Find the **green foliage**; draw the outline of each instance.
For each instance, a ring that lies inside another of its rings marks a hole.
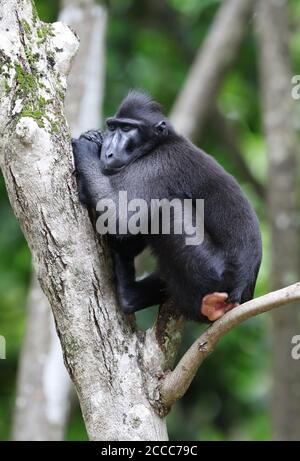
[[[204,0],[200,1],[196,0],[184,0],[186,1],[178,0],[168,0],[168,3],[176,9],[177,11],[187,15],[188,16],[200,15],[207,7],[210,7],[215,4],[220,3],[220,0]]]
[[[32,0],[33,4],[35,4],[37,13],[38,13],[40,19],[43,21],[51,23],[57,20],[58,13],[60,4],[60,0],[51,0],[51,2],[50,2],[46,0]]]

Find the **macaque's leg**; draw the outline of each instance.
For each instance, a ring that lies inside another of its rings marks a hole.
[[[156,304],[161,304],[166,298],[165,284],[161,279],[158,274],[154,273],[140,280],[135,280],[134,257],[139,251],[134,245],[130,248],[129,243],[125,243],[124,248],[121,248],[113,253],[114,259],[115,272],[117,281],[117,289],[120,305],[124,313],[130,314]]]
[[[151,274],[143,279],[135,282],[131,285],[127,286],[126,288],[118,285],[118,293],[121,307],[124,313],[130,314],[154,305],[158,305],[162,304],[166,297],[164,284],[157,274]]]
[[[201,310],[202,315],[206,316],[210,321],[214,321],[220,318],[227,312],[240,304],[236,303],[227,303],[228,294],[223,292],[214,292],[203,297],[202,301]]]

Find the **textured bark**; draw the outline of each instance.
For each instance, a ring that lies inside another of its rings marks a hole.
[[[294,104],[291,94],[291,66],[289,60],[288,40],[289,34],[286,15],[287,2],[280,2],[273,0],[260,0],[257,18],[258,29],[260,37],[262,90],[264,110],[264,122],[267,141],[269,164],[268,187],[267,195],[269,215],[271,230],[271,250],[272,254],[271,277],[271,285],[274,290],[299,279],[299,210],[299,206],[297,198],[297,185],[299,147],[294,128]],[[274,438],[282,440],[295,440],[300,438],[300,369],[298,361],[291,359],[291,341],[293,336],[299,333],[299,313],[296,305],[273,313],[274,365],[273,380],[272,412],[274,432]]]
[[[225,0],[218,13],[203,45],[199,50],[191,69],[172,111],[172,122],[177,130],[182,134],[193,139],[200,133],[211,106],[211,102],[215,100],[218,89],[226,71],[236,55],[237,50],[243,37],[248,19],[256,0]]]
[[[1,3],[0,17],[1,96],[0,119],[1,148],[0,163],[11,203],[30,247],[36,272],[53,310],[67,368],[77,390],[88,433],[92,440],[163,440],[167,438],[165,423],[154,410],[152,405],[158,398],[157,388],[158,382],[157,375],[162,373],[163,355],[154,335],[137,333],[131,322],[121,314],[117,308],[111,273],[108,269],[109,258],[104,247],[95,234],[87,212],[78,201],[68,130],[63,113],[62,100],[71,59],[77,49],[77,41],[71,31],[59,22],[47,28],[42,41],[40,37],[45,28],[32,13],[32,3],[26,0],[8,0]],[[31,56],[36,60],[32,66]]]
[[[28,299],[28,312],[27,329],[21,355],[13,433],[13,440],[63,440],[69,411],[71,392],[71,382],[63,363],[62,353],[54,326],[52,313],[47,299],[33,274],[33,278]],[[99,6],[95,6],[94,1],[86,0],[62,1],[61,20],[72,27],[80,37],[81,45],[74,61],[71,74],[68,80],[68,90],[65,104],[66,114],[71,130],[74,136],[85,131],[91,126],[99,127],[101,122],[100,112],[103,93],[104,67],[104,43],[106,19],[106,10]],[[58,376],[55,384],[52,376]]]

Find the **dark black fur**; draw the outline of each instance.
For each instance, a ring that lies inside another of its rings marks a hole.
[[[131,140],[124,144],[127,134],[120,131],[120,142],[113,144],[116,150],[111,153],[112,134],[108,129],[103,135],[103,146],[100,158],[102,139],[100,132],[89,132],[73,142],[73,147],[81,201],[95,207],[98,200],[105,197],[118,201],[118,191],[126,189],[129,199],[142,198],[148,201],[152,198],[188,198],[205,200],[205,241],[199,246],[186,246],[184,235],[165,235],[109,236],[114,252],[118,291],[121,306],[127,314],[161,302],[170,295],[177,307],[187,318],[201,320],[200,308],[203,296],[216,291],[229,293],[228,303],[242,303],[252,298],[261,259],[261,237],[256,215],[234,178],[230,175],[212,158],[183,137],[176,134],[167,118],[163,114],[160,106],[141,92],[131,92],[122,103],[114,119],[109,119],[108,124],[121,119],[132,119],[144,124],[136,131],[130,132]],[[140,281],[135,281],[134,259],[146,246],[150,246],[158,262],[158,272]],[[119,167],[115,170],[106,169],[110,161]],[[118,143],[130,147],[122,149],[118,149]],[[119,170],[120,163],[126,166]]]

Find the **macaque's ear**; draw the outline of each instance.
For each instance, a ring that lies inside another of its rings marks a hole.
[[[166,122],[162,120],[163,121],[158,122],[155,126],[156,133],[160,135],[166,135],[168,134],[168,130]]]

